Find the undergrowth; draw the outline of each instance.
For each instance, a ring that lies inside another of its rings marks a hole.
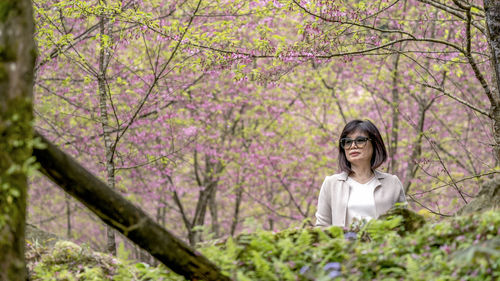
[[[427,223],[417,227],[408,223],[407,219],[399,215],[391,215],[379,220],[373,220],[364,225],[358,225],[356,229],[344,230],[338,227],[323,228],[288,229],[277,233],[263,231],[241,235],[221,242],[214,242],[201,246],[198,250],[220,267],[223,272],[235,280],[414,280],[500,280],[500,213],[496,211],[489,211],[484,213],[451,218],[437,223]],[[35,246],[28,246],[28,256],[31,280],[185,280],[179,276],[163,267],[151,267],[146,264],[117,259],[103,254],[91,252],[69,242],[59,242],[53,249],[42,252]]]

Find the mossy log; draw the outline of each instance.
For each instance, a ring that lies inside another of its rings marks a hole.
[[[457,215],[463,215],[478,212],[482,212],[491,209],[496,209],[500,208],[500,177],[495,177],[482,185],[480,190],[476,197],[461,209],[457,213]]]
[[[401,216],[402,220],[400,224],[397,228],[398,235],[404,236],[409,233],[413,233],[422,227],[426,223],[424,217],[404,207],[394,207],[387,212],[379,217],[379,220],[384,220],[396,216]]]
[[[40,229],[34,225],[27,223],[26,222],[25,233],[25,238],[28,243],[37,244],[39,244],[43,246],[51,247],[55,245],[62,238],[60,238],[54,234]]]

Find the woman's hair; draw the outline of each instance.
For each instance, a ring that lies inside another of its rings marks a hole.
[[[352,171],[351,167],[351,163],[347,160],[344,148],[340,144],[340,140],[350,134],[357,131],[363,132],[367,134],[371,141],[373,148],[373,154],[371,160],[371,169],[374,170],[384,163],[387,158],[387,152],[382,138],[379,131],[375,125],[371,121],[367,120],[361,120],[357,119],[351,121],[346,124],[340,136],[339,143],[339,164],[341,171],[347,172],[349,175]]]

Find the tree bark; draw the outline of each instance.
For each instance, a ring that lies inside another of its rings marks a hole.
[[[424,132],[425,121],[426,117],[426,113],[429,108],[427,104],[424,104],[424,101],[419,101],[418,106],[419,104],[419,118],[417,126],[417,139],[414,144],[414,145],[408,166],[407,173],[404,186],[404,190],[406,194],[408,194],[412,183],[410,182],[414,179],[419,168],[419,166],[417,162],[421,156],[422,150],[422,140]]]
[[[71,234],[72,230],[71,223],[71,211],[70,200],[70,196],[67,194],[65,194],[66,211],[67,227],[67,239],[71,239]]]
[[[484,6],[488,39],[491,55],[491,65],[494,73],[492,86],[492,96],[490,99],[491,105],[490,114],[493,121],[493,134],[495,141],[495,145],[494,149],[497,162],[498,163],[500,159],[500,85],[500,1],[496,0],[484,0]]]
[[[166,212],[166,207],[163,203],[165,199],[164,198],[163,199],[164,195],[163,191],[161,195],[160,193],[160,197],[158,200],[158,204],[156,218],[157,223],[161,225],[161,226],[165,226]]]
[[[105,46],[103,37],[108,35],[105,28],[105,19],[103,16],[100,21],[100,38],[99,45],[100,49],[99,54],[99,71],[97,76],[100,105],[100,119],[103,130],[103,134],[106,158],[105,165],[107,176],[107,185],[113,189],[115,188],[115,169],[113,145],[111,138],[111,135],[113,130],[109,124],[107,100],[108,98],[108,94],[106,77],[107,67],[110,58],[109,47]],[[116,255],[116,241],[113,229],[109,226],[106,226],[106,232],[107,236],[106,251],[112,255]]]
[[[198,200],[196,204],[195,213],[191,221],[187,217],[180,199],[174,191],[174,199],[179,208],[183,218],[183,221],[188,231],[188,237],[190,245],[193,246],[202,240],[202,229],[199,229],[204,226],[207,207],[208,207],[212,218],[212,230],[216,236],[219,236],[219,228],[216,201],[216,191],[218,187],[219,175],[225,168],[220,161],[215,164],[211,163],[209,156],[205,155],[205,169],[201,177],[199,172],[201,168],[199,164],[197,151],[195,149],[194,154],[194,172],[197,184],[201,188],[199,192]]]
[[[213,233],[215,237],[213,238],[218,238],[220,235],[219,229],[220,229],[218,221],[218,206],[216,200],[216,196],[217,188],[214,188],[210,194],[209,201],[209,209],[211,217],[212,229],[212,233]]]
[[[159,225],[143,211],[135,206],[85,169],[71,157],[60,150],[42,136],[37,134],[46,145],[46,149],[35,148],[33,153],[43,168],[39,170],[68,193],[81,202],[97,215],[107,224],[111,226],[152,255],[172,270],[190,280],[230,280],[227,276],[223,275],[216,266],[203,256],[193,250],[181,240]]]
[[[190,243],[193,247],[198,242],[202,241],[202,230],[199,228],[204,225],[205,219],[206,210],[209,202],[210,195],[214,188],[217,188],[217,183],[210,182],[207,187],[199,192],[199,196],[196,207],[195,214],[192,221],[189,236]]]
[[[238,185],[236,193],[236,198],[234,211],[233,216],[230,233],[232,237],[233,236],[234,236],[236,229],[237,226],[239,222],[239,212],[242,199],[243,189],[243,187]]]
[[[398,168],[398,164],[395,158],[397,153],[398,144],[399,122],[400,113],[399,110],[399,66],[400,54],[399,52],[395,54],[394,63],[393,75],[392,90],[392,102],[391,106],[392,110],[392,120],[391,137],[389,153],[389,157],[391,160],[391,173],[396,175]]]
[[[33,72],[36,55],[33,37],[34,29],[31,2],[27,0],[1,0],[0,5],[0,187],[0,280],[7,280],[11,281],[26,280],[27,276],[24,253],[27,188],[27,175],[31,170],[35,169],[32,164],[32,137],[33,133],[32,126],[33,114],[32,110]]]

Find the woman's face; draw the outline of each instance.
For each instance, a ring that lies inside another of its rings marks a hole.
[[[364,146],[360,147],[353,142],[350,148],[344,147],[347,160],[354,166],[366,165],[370,166],[370,162],[373,154],[373,148],[372,144],[369,139]],[[354,140],[360,137],[368,137],[368,135],[361,131],[356,131],[347,135],[347,138]]]

